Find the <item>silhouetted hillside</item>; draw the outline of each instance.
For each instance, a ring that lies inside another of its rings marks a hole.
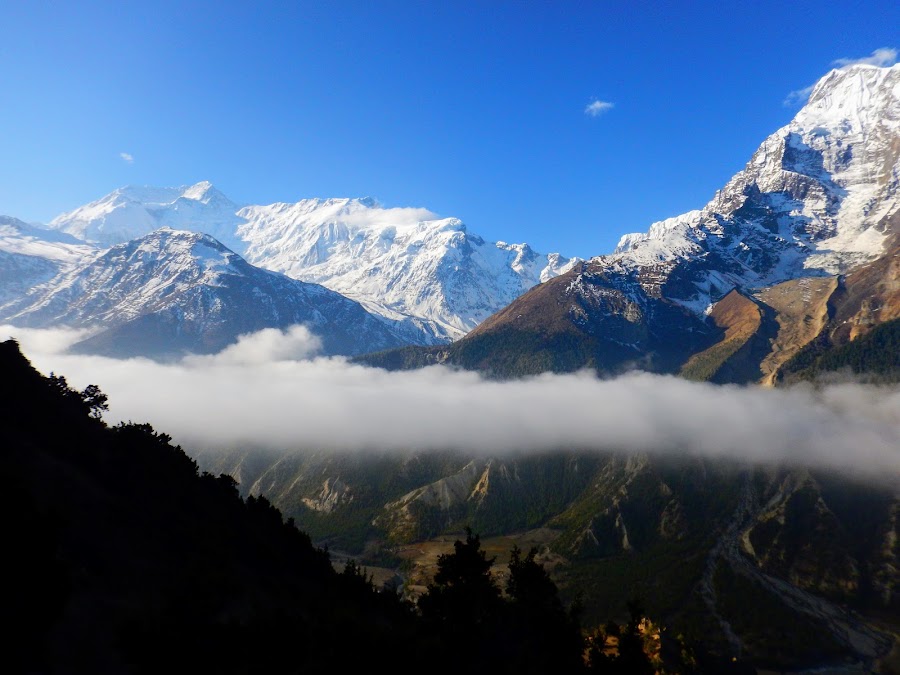
[[[101,418],[107,399],[97,386],[73,390],[61,376],[44,377],[32,368],[14,341],[0,342],[0,367],[3,373],[0,471],[3,531],[7,534],[7,579],[1,617],[7,628],[6,673],[156,673],[170,670],[225,673],[386,671],[393,673],[508,673],[653,672],[650,667],[670,673],[752,672],[752,668],[694,640],[689,644],[661,631],[634,609],[629,623],[582,632],[578,603],[566,608],[553,582],[531,552],[513,551],[505,587],[493,580],[477,534],[456,542],[455,553],[439,557],[438,571],[416,608],[392,592],[378,591],[355,562],[336,573],[329,557],[263,497],[241,499],[232,478],[198,472],[196,463],[165,435],[142,423],[107,427]],[[591,584],[617,583],[608,573],[591,578]]]
[[[196,463],[148,425],[128,424],[109,428],[99,419],[106,397],[94,386],[77,393],[61,377],[44,378],[32,368],[12,340],[0,344],[0,362],[5,377],[0,402],[3,412],[0,470],[8,569],[3,611],[4,626],[13,627],[4,659],[13,672],[159,672],[173,668],[199,672],[312,672],[351,670],[379,663],[402,669],[405,657],[416,657],[415,641],[409,641],[415,615],[392,594],[379,594],[356,567],[336,574],[326,551],[318,550],[264,498],[241,500],[231,478],[198,473]]]

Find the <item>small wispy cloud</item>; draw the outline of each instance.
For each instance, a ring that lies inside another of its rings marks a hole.
[[[792,107],[801,106],[806,103],[815,85],[814,84],[797,90],[791,91],[782,103],[786,107]]]
[[[832,62],[833,66],[842,67],[850,65],[863,64],[884,67],[890,67],[897,63],[898,59],[898,49],[884,47],[874,50],[870,56],[855,59],[845,58],[838,59]]]
[[[603,113],[613,108],[614,104],[606,101],[594,100],[585,107],[584,112],[587,116],[593,117],[597,117]]]
[[[129,164],[133,164],[134,160],[134,156],[129,153],[125,152],[120,152],[122,153],[119,153],[120,158]]]

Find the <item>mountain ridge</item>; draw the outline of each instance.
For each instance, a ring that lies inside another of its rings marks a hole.
[[[634,367],[678,374],[692,357],[717,345],[722,355],[727,334],[711,317],[716,304],[735,290],[755,303],[777,285],[800,279],[834,279],[828,319],[819,325],[840,340],[851,338],[900,311],[900,285],[896,258],[900,218],[900,64],[891,67],[851,66],[832,71],[820,80],[807,103],[789,124],[767,137],[745,165],[703,208],[653,224],[646,233],[625,234],[613,253],[588,259],[552,282],[533,288],[449,347],[366,357],[370,364],[409,368],[436,361],[513,376],[590,367],[609,374]],[[739,367],[723,362],[709,372],[733,372],[740,382],[777,381],[772,369],[785,360],[765,351],[774,344],[781,352],[794,353],[818,335],[792,329],[791,322],[806,320],[795,310],[792,318],[767,305],[765,331],[753,338],[753,358]],[[850,324],[859,327],[848,332],[842,326]]]
[[[491,243],[469,232],[460,219],[439,217],[424,208],[385,208],[372,198],[305,199],[295,203],[281,202],[264,206],[236,205],[206,181],[176,188],[126,187],[56,218],[47,227],[105,247],[139,237],[163,226],[209,233],[255,265],[303,281],[321,284],[363,304],[366,309],[395,323],[409,342],[423,344],[445,343],[459,337],[526,290],[568,268],[569,260],[557,254],[539,255],[526,244]]]
[[[101,331],[74,346],[74,350],[118,356],[146,356],[169,358],[189,353],[214,353],[234,342],[238,336],[267,328],[285,328],[304,323],[321,341],[324,354],[361,354],[376,344],[399,346],[405,341],[382,320],[367,313],[359,304],[321,286],[306,283],[254,267],[209,235],[163,228],[132,241],[111,247],[46,283],[31,289],[25,296],[0,308],[0,316],[16,325],[32,327],[68,326]]]

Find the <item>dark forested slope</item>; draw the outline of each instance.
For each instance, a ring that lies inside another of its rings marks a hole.
[[[592,669],[576,614],[565,611],[547,574],[533,560],[534,553],[514,556],[505,593],[485,575],[491,564],[479,553],[477,534],[443,560],[444,576],[438,575],[420,611],[393,592],[377,590],[357,564],[350,562],[340,574],[334,570],[328,552],[320,549],[263,497],[241,499],[232,478],[198,472],[196,463],[165,435],[142,423],[107,427],[101,418],[107,398],[95,385],[77,392],[63,378],[38,374],[12,340],[0,343],[0,368],[5,382],[0,395],[0,526],[6,537],[6,576],[0,615],[5,628],[4,673],[147,673],[151,672],[288,673],[362,672],[505,673],[585,672]],[[471,610],[476,605],[487,609],[475,618]]]
[[[99,419],[106,398],[95,386],[76,392],[61,377],[43,377],[32,368],[13,341],[0,343],[0,365],[3,373],[0,472],[7,573],[2,610],[3,626],[12,627],[3,659],[13,672],[158,672],[172,666],[202,672],[263,672],[267,671],[316,672],[382,662],[403,668],[403,654],[414,655],[414,649],[403,648],[415,617],[392,594],[378,594],[357,570],[336,574],[326,552],[319,550],[263,498],[240,499],[232,478],[198,474],[196,463],[148,425],[128,424],[109,428]]]

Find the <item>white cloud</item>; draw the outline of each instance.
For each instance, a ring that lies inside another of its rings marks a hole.
[[[895,482],[900,474],[900,388],[837,384],[821,388],[768,389],[695,383],[672,377],[636,373],[605,381],[591,374],[549,375],[509,382],[487,381],[477,374],[436,366],[415,371],[391,373],[350,363],[343,359],[286,360],[292,347],[300,353],[313,347],[303,330],[264,332],[248,337],[214,357],[191,357],[174,364],[160,364],[145,359],[121,360],[60,354],[59,349],[68,335],[2,329],[21,341],[24,352],[41,372],[63,374],[74,387],[98,384],[110,398],[109,423],[121,420],[148,421],[190,450],[243,447],[328,450],[453,449],[482,454],[565,449],[672,454],[736,459],[752,463],[813,465]]]
[[[372,208],[341,214],[341,221],[362,228],[391,226],[414,226],[423,221],[434,220],[440,217],[426,208],[412,207],[400,207],[384,208],[379,205]]]
[[[832,62],[833,66],[842,67],[850,65],[863,64],[885,67],[891,66],[897,63],[898,57],[898,50],[893,48],[885,48],[876,49],[870,56],[855,59],[845,58],[838,59]]]
[[[195,367],[222,365],[242,365],[249,366],[267,363],[308,359],[318,353],[322,346],[321,340],[302,325],[294,325],[283,331],[276,328],[264,329],[254,333],[239,336],[236,343],[228,346],[219,353],[209,356],[189,356],[184,359],[185,364]]]
[[[8,325],[0,325],[0,341],[4,341],[10,338],[16,339],[23,348],[38,354],[61,354],[70,346],[90,336],[94,331],[83,329],[58,328],[50,330],[44,329],[21,328]]]
[[[783,102],[783,106],[790,107],[801,106],[806,103],[815,85],[814,84],[797,90],[791,91],[787,96]]]
[[[133,156],[129,153],[125,152],[121,152],[119,155],[122,160],[129,164],[133,164],[134,160]]]
[[[613,108],[614,103],[596,100],[586,106],[584,110],[585,114],[591,117],[597,117],[603,113]]]

